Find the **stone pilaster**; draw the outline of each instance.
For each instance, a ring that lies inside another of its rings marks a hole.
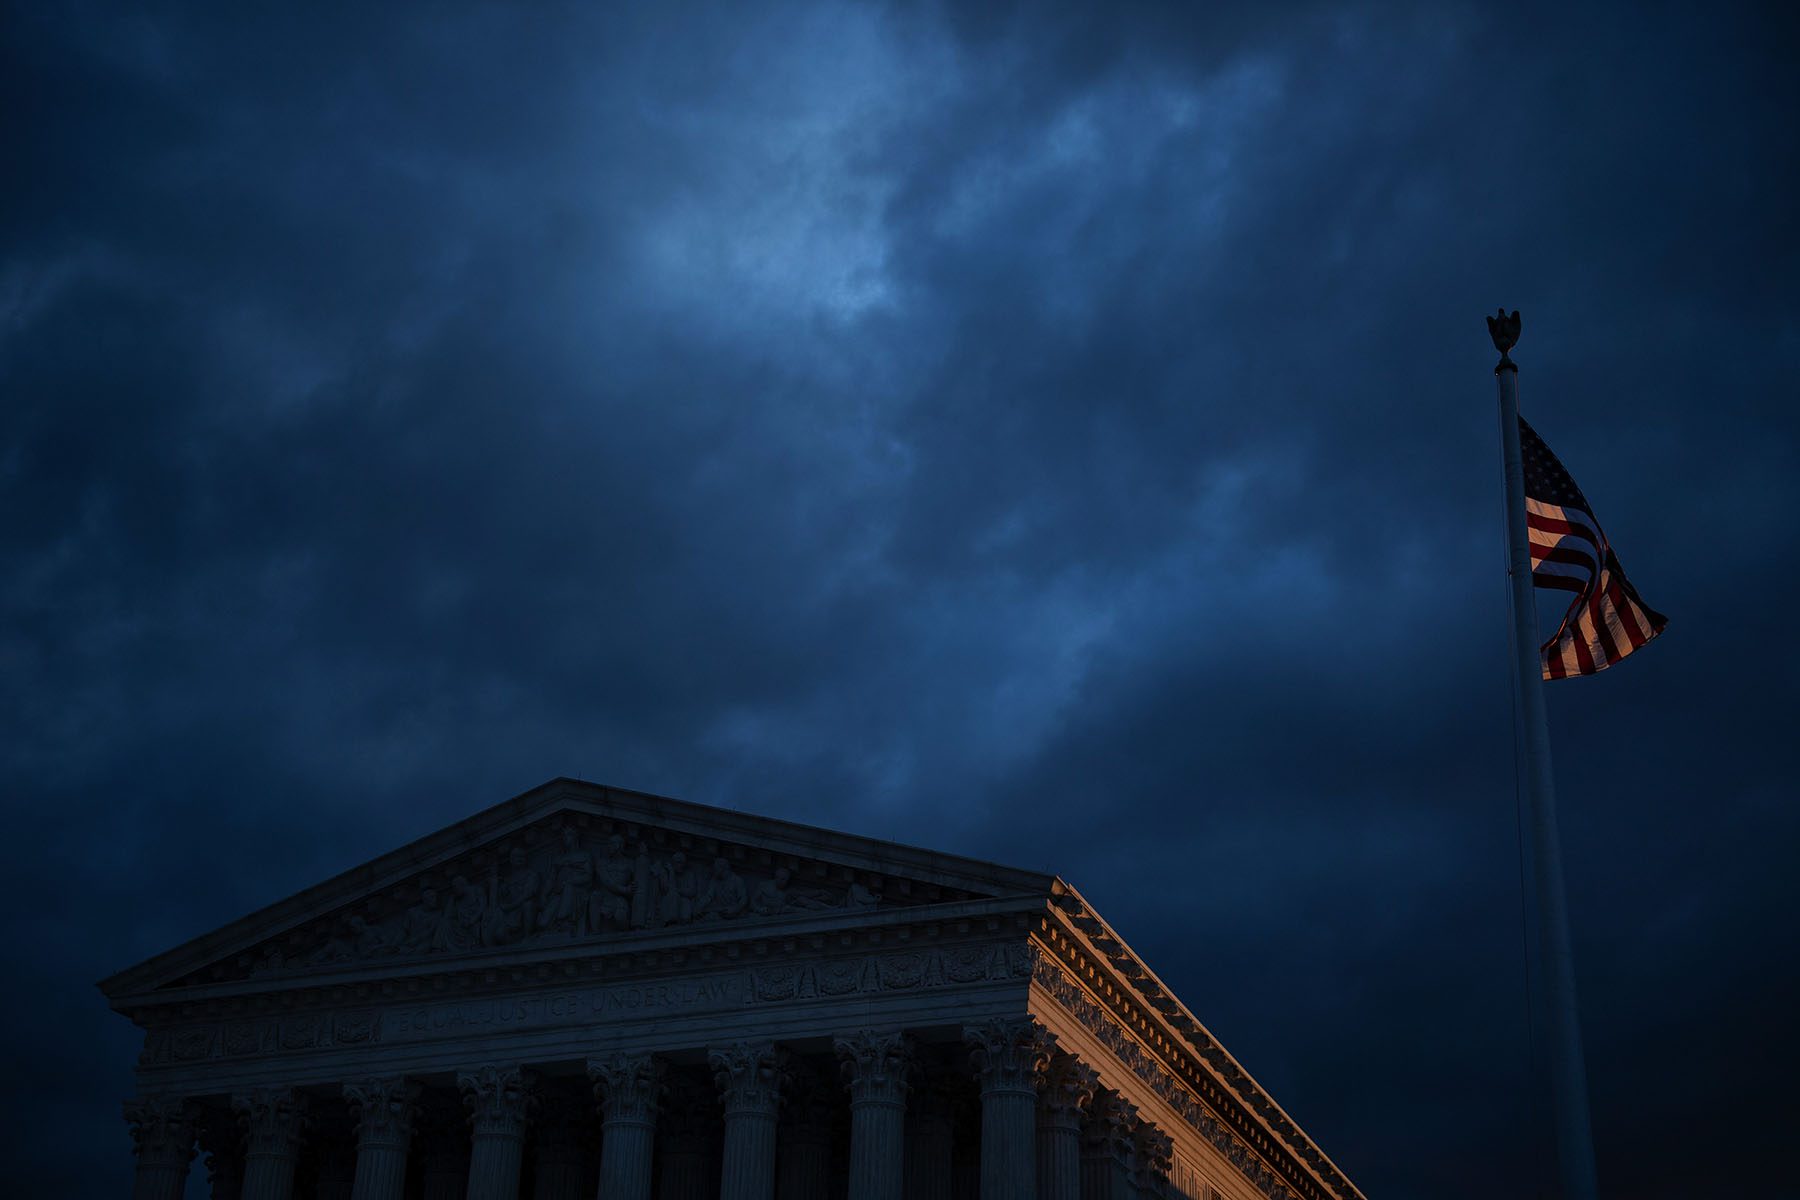
[[[664,1066],[654,1055],[617,1053],[588,1060],[587,1068],[603,1118],[600,1194],[611,1200],[650,1200],[656,1121],[661,1100]]]
[[[710,1081],[682,1071],[667,1074],[667,1100],[658,1122],[659,1152],[659,1197],[663,1200],[717,1200],[718,1190],[714,1168],[716,1152],[720,1141],[719,1093]]]
[[[233,1106],[245,1131],[245,1164],[242,1200],[292,1200],[299,1154],[307,1123],[305,1099],[292,1090],[283,1088],[259,1088],[233,1098]]]
[[[836,1082],[810,1066],[797,1066],[791,1070],[778,1127],[776,1194],[783,1200],[830,1200],[831,1168],[837,1093]]]
[[[904,1194],[907,1200],[944,1200],[954,1195],[953,1157],[957,1106],[962,1090],[960,1082],[926,1067],[908,1099],[905,1134]]]
[[[457,1074],[457,1084],[470,1115],[471,1149],[466,1200],[519,1200],[523,1142],[533,1100],[534,1075],[516,1066],[490,1066]]]
[[[409,1152],[416,1122],[421,1086],[402,1077],[371,1078],[345,1085],[343,1092],[351,1107],[354,1122],[356,1151],[351,1200],[403,1200]]]
[[[1167,1186],[1172,1164],[1172,1139],[1148,1121],[1139,1121],[1132,1131],[1132,1152],[1131,1179],[1137,1200],[1160,1200],[1167,1195]]]
[[[981,1200],[1036,1200],[1035,1143],[1037,1092],[1056,1040],[1034,1020],[1026,1018],[996,1018],[965,1028],[964,1033],[978,1078],[981,1098]]]
[[[833,1040],[851,1098],[851,1138],[848,1200],[901,1200],[904,1171],[904,1121],[909,1072],[913,1061],[911,1041],[900,1031],[863,1030]]]
[[[1082,1200],[1134,1200],[1131,1173],[1133,1162],[1133,1137],[1139,1120],[1136,1109],[1113,1091],[1097,1091],[1092,1099],[1082,1131]]]
[[[709,1052],[709,1059],[723,1103],[724,1133],[720,1200],[772,1200],[774,1186],[776,1129],[786,1057],[772,1042],[742,1043]]]
[[[1043,1200],[1081,1200],[1081,1130],[1088,1108],[1098,1084],[1098,1074],[1071,1055],[1057,1052],[1051,1059],[1039,1100],[1037,1123],[1038,1196]]]
[[[137,1161],[133,1193],[134,1200],[182,1200],[190,1164],[194,1156],[199,1108],[186,1099],[167,1097],[145,1097],[126,1102],[123,1111],[132,1136]]]

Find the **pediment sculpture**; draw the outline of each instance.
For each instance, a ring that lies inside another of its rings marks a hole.
[[[789,867],[771,863],[758,867],[723,851],[709,854],[562,821],[546,839],[542,830],[527,831],[496,847],[486,847],[326,917],[311,922],[182,982],[191,983],[378,960],[508,948],[759,917],[871,910],[884,903],[881,878],[798,877]]]

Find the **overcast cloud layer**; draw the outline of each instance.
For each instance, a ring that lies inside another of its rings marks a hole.
[[[1522,308],[1522,407],[1581,483],[1668,636],[1618,669],[1550,692],[1601,1176],[1610,1196],[1795,1195],[1795,711],[1797,222],[1800,39],[1785,6],[1523,13],[1514,5],[542,6],[182,11],[64,3],[11,8],[0,43],[0,729],[7,1026],[0,1153],[23,1196],[122,1195],[136,1030],[107,1010],[92,981],[556,775],[572,775],[1059,872],[1082,890],[1371,1198],[1527,1196],[1539,1163],[1523,1013],[1497,435],[1484,312]]]

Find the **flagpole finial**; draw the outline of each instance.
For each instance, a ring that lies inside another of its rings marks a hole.
[[[1496,374],[1503,370],[1518,370],[1507,352],[1519,341],[1521,324],[1519,311],[1515,309],[1509,316],[1502,306],[1495,316],[1487,318],[1488,329],[1495,348],[1500,352],[1501,358],[1495,369]]]

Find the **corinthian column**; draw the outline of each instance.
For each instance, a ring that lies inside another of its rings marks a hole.
[[[522,1146],[532,1100],[533,1074],[518,1067],[488,1067],[458,1074],[457,1083],[470,1114],[471,1152],[466,1200],[518,1200],[522,1159]]]
[[[721,1200],[773,1200],[776,1127],[786,1057],[772,1042],[742,1043],[709,1052],[709,1061],[723,1100],[724,1130]]]
[[[1133,1161],[1133,1137],[1138,1120],[1136,1109],[1114,1092],[1100,1091],[1093,1096],[1082,1132],[1082,1200],[1132,1200],[1131,1170]]]
[[[606,1200],[650,1200],[655,1132],[664,1066],[654,1055],[618,1053],[588,1060],[587,1070],[602,1110],[603,1124],[599,1195]]]
[[[1057,1052],[1051,1059],[1039,1104],[1037,1119],[1038,1194],[1041,1200],[1081,1200],[1081,1127],[1098,1082],[1097,1073],[1071,1055]]]
[[[1166,1193],[1168,1179],[1172,1165],[1172,1139],[1151,1123],[1139,1120],[1132,1133],[1133,1164],[1131,1176],[1136,1196],[1141,1200],[1163,1197]]]
[[[981,1177],[980,1200],[1035,1200],[1035,1135],[1037,1092],[1056,1039],[1029,1017],[997,1018],[964,1029],[964,1040],[971,1048],[981,1094]]]
[[[304,1099],[292,1090],[283,1088],[261,1088],[233,1098],[233,1107],[246,1131],[243,1200],[292,1200],[299,1152],[307,1122]]]
[[[355,1120],[356,1153],[352,1200],[402,1200],[407,1173],[408,1153],[414,1129],[421,1086],[400,1077],[370,1079],[346,1085],[343,1090]]]
[[[833,1040],[850,1093],[852,1121],[848,1200],[901,1200],[904,1165],[905,1104],[912,1053],[911,1043],[902,1032],[864,1030]]]
[[[184,1099],[164,1097],[147,1097],[125,1102],[124,1113],[132,1134],[137,1162],[133,1194],[134,1200],[181,1200],[193,1156],[199,1112],[196,1105]]]

